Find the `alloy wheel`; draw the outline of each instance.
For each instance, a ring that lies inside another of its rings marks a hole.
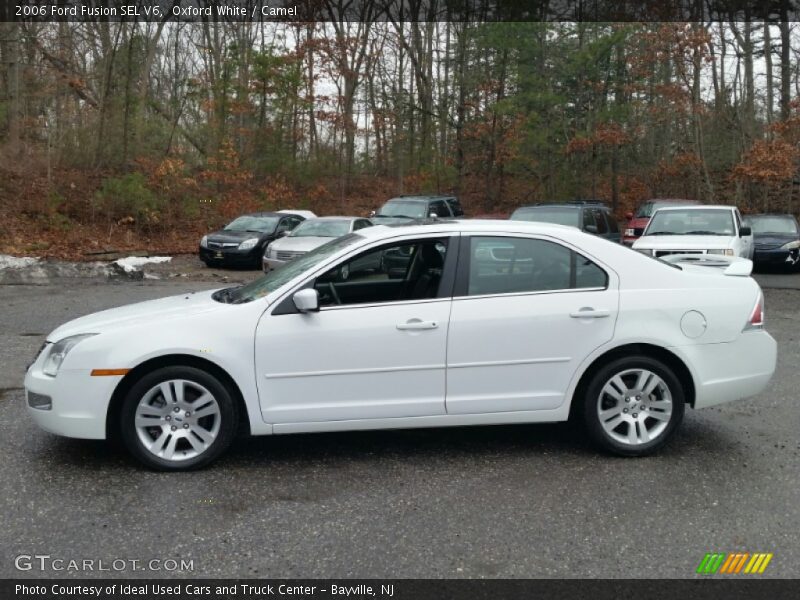
[[[673,398],[669,387],[661,377],[652,371],[642,368],[634,368],[621,371],[609,378],[601,389],[596,404],[599,422],[607,435],[619,443],[629,446],[639,446],[652,442],[660,437],[668,427],[673,414]]]
[[[212,445],[219,434],[222,417],[219,404],[211,392],[203,386],[193,381],[182,379],[170,379],[153,386],[142,397],[138,403],[135,414],[135,427],[138,438],[149,453],[159,458],[170,461],[180,461],[195,458],[205,453]]]

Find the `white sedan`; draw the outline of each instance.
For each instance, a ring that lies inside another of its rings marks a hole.
[[[768,384],[776,364],[776,343],[764,329],[764,299],[746,260],[725,268],[663,262],[570,227],[541,223],[502,221],[445,221],[401,227],[376,226],[338,238],[245,286],[176,296],[109,310],[73,320],[53,331],[24,379],[29,413],[43,429],[65,436],[97,439],[120,438],[135,457],[155,468],[173,470],[201,467],[221,455],[239,433],[261,434],[564,421],[571,417],[582,420],[591,439],[606,450],[629,457],[647,454],[663,446],[681,422],[685,406],[703,408],[757,394]],[[391,272],[357,271],[349,266],[376,253],[393,257]]]

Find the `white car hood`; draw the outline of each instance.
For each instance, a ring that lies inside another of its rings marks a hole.
[[[213,291],[191,292],[180,295],[132,304],[87,315],[68,322],[58,327],[47,336],[48,342],[55,342],[69,336],[86,333],[102,333],[117,329],[142,325],[152,326],[155,321],[162,321],[166,324],[175,319],[188,317],[219,310],[227,306],[212,299]]]
[[[299,237],[288,236],[275,241],[270,246],[270,248],[277,251],[308,252],[335,238],[327,237],[299,236]]]
[[[732,236],[698,235],[654,235],[652,236],[643,236],[634,242],[633,249],[640,249],[665,250],[675,250],[680,249],[691,250],[714,249],[725,249],[733,247],[734,239],[736,239]]]

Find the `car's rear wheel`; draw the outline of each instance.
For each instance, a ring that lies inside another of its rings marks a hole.
[[[225,451],[234,438],[238,427],[238,409],[230,391],[216,378],[204,371],[193,367],[173,366],[156,370],[145,375],[131,387],[123,402],[120,427],[123,442],[132,455],[148,466],[160,470],[187,470],[205,466]]]
[[[674,433],[683,418],[685,397],[681,382],[667,365],[651,357],[639,356],[618,359],[596,372],[587,386],[583,404],[583,418],[589,434],[594,442],[608,451],[625,456],[640,456],[652,453],[662,447]]]

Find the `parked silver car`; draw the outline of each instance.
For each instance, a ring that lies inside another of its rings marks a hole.
[[[263,271],[267,272],[280,266],[291,260],[312,250],[333,239],[373,225],[369,219],[361,217],[333,216],[308,219],[299,225],[289,234],[272,242],[267,246],[263,258]]]

